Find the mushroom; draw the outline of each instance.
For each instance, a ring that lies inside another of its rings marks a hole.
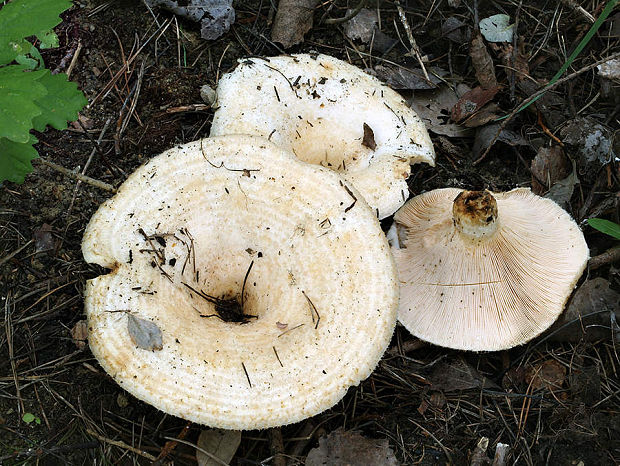
[[[431,191],[412,198],[394,216],[401,237],[405,236],[404,249],[393,249],[400,283],[399,321],[415,336],[437,345],[457,349],[487,351],[506,349],[527,342],[549,327],[560,314],[587,262],[589,254],[582,232],[568,214],[551,200],[536,196],[527,189],[517,189],[504,193],[495,193],[448,188]]]
[[[340,173],[355,186],[381,219],[392,214],[408,199],[407,179],[411,171],[411,164],[422,162],[434,165],[434,151],[431,141],[423,123],[401,96],[374,77],[347,63],[329,56],[300,54],[294,55],[240,60],[236,70],[221,77],[216,92],[215,112],[210,136],[229,134],[249,134],[262,136],[297,155],[303,161],[328,167]]]
[[[326,410],[342,398],[350,386],[356,385],[371,373],[389,343],[396,321],[398,289],[392,255],[374,213],[354,189],[335,172],[298,161],[294,156],[260,137],[226,136],[197,141],[168,150],[134,172],[114,196],[100,207],[86,227],[82,247],[85,260],[113,270],[86,283],[85,300],[90,347],[103,368],[128,392],[166,412],[202,424],[228,429],[258,429],[292,423]]]

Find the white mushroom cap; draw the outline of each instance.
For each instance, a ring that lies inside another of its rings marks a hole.
[[[390,250],[371,208],[334,171],[303,163],[264,139],[246,136],[225,136],[185,144],[161,154],[131,175],[113,198],[102,204],[86,228],[82,248],[85,259],[113,270],[88,282],[85,293],[90,347],[104,369],[130,393],[164,411],[198,423],[228,429],[265,428],[299,421],[331,407],[354,385],[369,376],[389,343],[396,321],[398,289]],[[221,308],[205,296],[242,301],[244,323],[226,321],[215,316]]]
[[[408,197],[407,179],[411,170],[410,164],[422,162],[434,165],[434,149],[424,124],[401,96],[374,77],[347,63],[329,56],[301,54],[295,55],[241,60],[234,71],[223,76],[217,87],[216,109],[210,136],[228,134],[249,134],[263,136],[285,149],[291,150],[303,161],[328,167],[339,172],[356,187],[371,207],[377,211],[379,218],[387,217],[396,211]]]
[[[394,250],[400,284],[399,320],[413,335],[437,345],[464,350],[489,351],[505,349],[527,342],[550,326],[560,314],[587,262],[589,254],[582,232],[568,214],[551,200],[536,196],[527,189],[517,189],[504,193],[477,192],[448,188],[431,191],[411,199],[395,214],[395,222],[406,231],[405,249]]]

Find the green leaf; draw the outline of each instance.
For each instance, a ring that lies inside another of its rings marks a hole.
[[[25,143],[30,139],[29,131],[32,127],[33,118],[42,114],[43,110],[34,101],[41,98],[47,94],[47,90],[43,84],[36,82],[45,74],[50,72],[46,70],[38,71],[28,71],[26,66],[18,65],[12,65],[0,68],[0,137],[5,137],[16,142]]]
[[[77,119],[79,111],[88,103],[81,91],[78,90],[76,84],[67,80],[66,74],[62,73],[54,75],[48,72],[37,81],[41,84],[44,85],[47,91],[46,95],[37,98],[35,102],[40,108],[42,113],[33,119],[33,128],[38,131],[43,131],[48,124],[57,129],[65,129],[67,125],[67,121],[72,121]]]
[[[59,47],[59,39],[54,31],[50,30],[37,34],[37,38],[41,41],[39,47],[42,49],[55,48]]]
[[[29,413],[24,413],[22,419],[24,422],[29,424],[35,421],[36,416],[34,414],[27,412]]]
[[[39,34],[52,29],[61,22],[60,13],[70,8],[72,4],[70,0],[12,0],[0,9],[0,47],[13,41],[18,41],[27,37]]]
[[[32,166],[30,161],[38,157],[38,153],[32,145],[38,142],[34,136],[30,135],[30,139],[25,143],[17,143],[5,138],[0,137],[0,183],[6,180],[18,183],[22,183],[26,174],[32,172]]]
[[[620,240],[620,225],[614,222],[608,220],[597,218],[588,218],[588,224],[595,229],[601,232]]]

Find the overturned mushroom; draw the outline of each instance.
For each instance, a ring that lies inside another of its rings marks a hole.
[[[340,176],[326,169],[301,163],[288,153],[259,137],[227,136],[194,142],[169,150],[138,169],[94,215],[85,232],[82,249],[86,260],[113,270],[88,282],[85,293],[90,347],[104,369],[130,393],[164,411],[198,423],[229,429],[256,429],[295,422],[329,408],[372,371],[389,342],[395,324],[398,292],[394,266],[387,243],[371,209]]]
[[[347,63],[329,56],[300,54],[267,58],[254,58],[242,60],[234,71],[222,77],[217,88],[216,109],[210,135],[235,134],[248,134],[264,136],[284,149],[292,150],[302,161],[325,166],[339,172],[356,187],[380,218],[391,215],[408,199],[407,179],[411,171],[411,164],[422,162],[434,165],[434,149],[423,123],[400,95],[375,78]]]
[[[458,349],[485,351],[501,350],[527,342],[550,326],[560,314],[587,262],[589,252],[582,233],[567,213],[552,201],[534,195],[527,189],[516,189],[506,193],[477,192],[448,188],[431,191],[413,198],[396,213],[395,217],[405,248],[394,251],[400,283],[400,299],[399,320],[415,336],[438,345]]]

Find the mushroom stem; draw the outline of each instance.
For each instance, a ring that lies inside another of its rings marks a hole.
[[[474,240],[486,240],[493,236],[497,230],[498,224],[498,214],[497,203],[495,199],[489,191],[463,191],[454,199],[453,206],[453,220],[456,230],[465,237]]]

